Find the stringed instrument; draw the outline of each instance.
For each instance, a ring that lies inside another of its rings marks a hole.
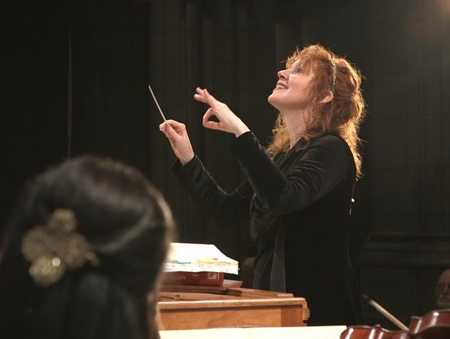
[[[356,326],[351,326],[341,333],[340,339],[410,339],[409,333],[405,331],[391,331],[383,328],[378,325],[372,326],[354,325]]]
[[[415,316],[411,317],[411,322],[409,328],[410,337],[416,339],[450,339],[450,309],[442,309],[438,310],[432,311],[421,317]]]
[[[403,324],[391,314],[367,296],[363,296],[364,299],[386,317],[402,329],[399,331],[393,331],[385,329],[378,325],[372,326],[368,326],[360,325],[350,326],[340,334],[340,339],[450,339],[450,309],[435,310],[428,313],[421,317],[412,315],[409,327],[407,327]]]

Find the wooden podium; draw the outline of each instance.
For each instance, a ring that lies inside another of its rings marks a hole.
[[[223,327],[283,327],[306,326],[305,322],[309,317],[309,311],[305,298],[295,297],[291,294],[235,287],[177,286],[164,287],[160,293],[159,307],[162,325],[164,330],[201,329]]]

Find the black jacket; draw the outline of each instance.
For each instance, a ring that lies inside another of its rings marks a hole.
[[[184,166],[177,162],[172,168],[188,191],[203,205],[210,216],[220,223],[225,224],[239,221],[250,216],[257,227],[256,242],[258,250],[255,265],[254,288],[287,292],[305,298],[311,313],[308,325],[327,325],[338,324],[353,325],[362,323],[362,314],[359,294],[348,255],[348,223],[356,171],[352,153],[343,139],[336,135],[328,134],[311,141],[310,145],[304,150],[296,150],[302,139],[289,152],[278,154],[272,161],[252,132],[248,132],[233,141],[230,148],[248,178],[231,193],[224,192],[210,175],[197,157]]]

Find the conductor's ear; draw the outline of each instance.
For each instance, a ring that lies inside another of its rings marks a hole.
[[[321,100],[320,99],[319,103],[324,103],[322,104],[326,103],[331,102],[334,96],[332,92],[333,91],[328,91],[327,95]]]

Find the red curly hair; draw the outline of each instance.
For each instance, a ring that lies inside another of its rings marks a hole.
[[[365,113],[365,102],[362,95],[361,84],[361,74],[359,70],[345,59],[337,56],[320,45],[310,45],[301,50],[297,49],[287,60],[285,67],[289,68],[296,60],[301,60],[302,69],[307,72],[312,72],[314,76],[310,84],[307,95],[311,105],[311,114],[306,120],[306,131],[297,137],[304,139],[301,149],[307,148],[312,139],[328,133],[335,133],[340,135],[347,143],[353,155],[357,171],[357,178],[361,177],[361,155],[359,149],[361,141],[358,135],[359,128]],[[282,114],[279,114],[273,130],[273,138],[267,148],[267,152],[272,157],[279,153],[288,151],[290,147],[290,139],[285,121]],[[319,102],[328,95],[333,92],[333,97],[331,101],[324,103]]]

